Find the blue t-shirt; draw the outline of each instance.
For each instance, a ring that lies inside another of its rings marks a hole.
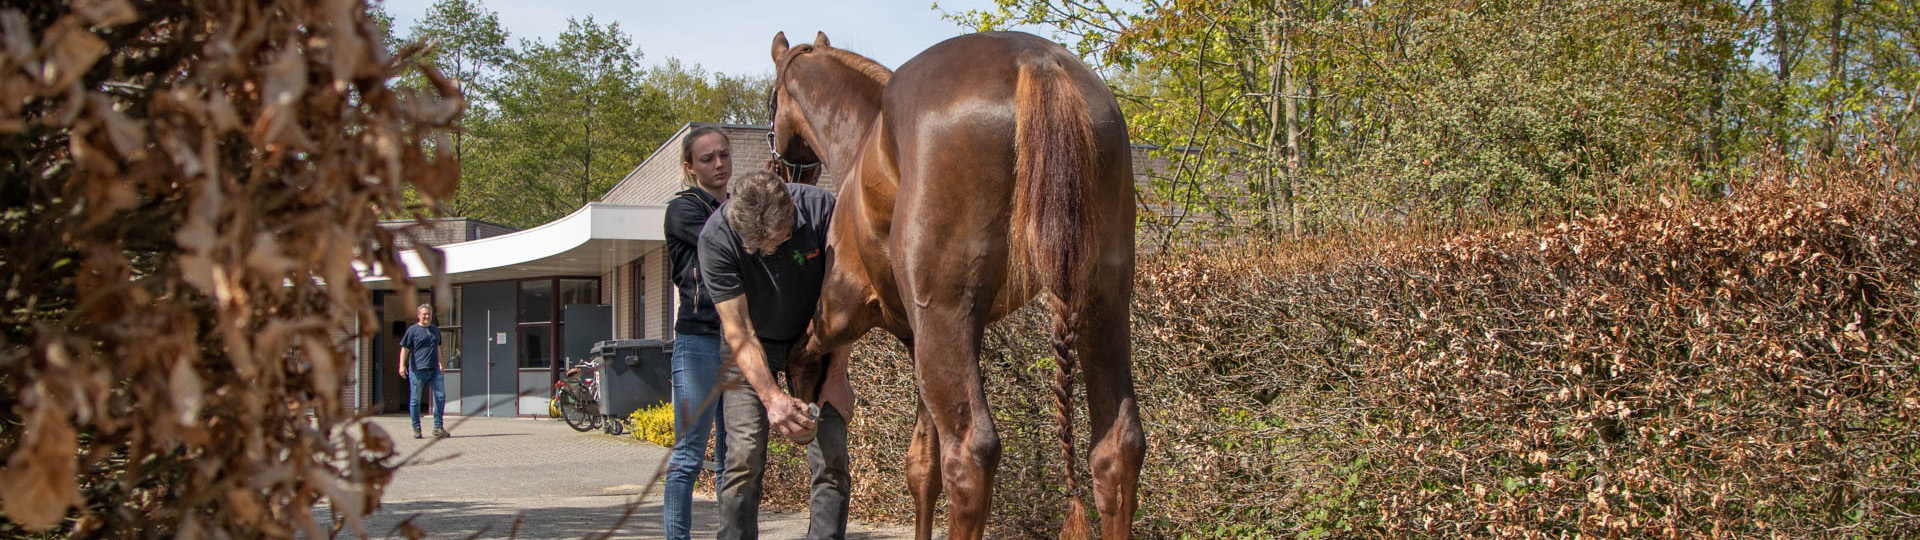
[[[440,329],[435,325],[429,325],[423,326],[416,324],[409,326],[399,343],[400,346],[408,349],[410,358],[410,371],[416,371],[439,370],[439,349],[441,342]]]

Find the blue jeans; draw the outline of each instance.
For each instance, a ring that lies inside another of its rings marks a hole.
[[[418,433],[421,428],[421,409],[424,405],[426,389],[430,388],[433,401],[432,415],[435,428],[444,428],[443,416],[445,405],[445,392],[442,372],[438,369],[411,371],[408,378],[410,390],[409,407],[412,429]]]
[[[664,530],[667,540],[685,540],[690,538],[691,507],[691,492],[702,468],[709,440],[715,425],[720,423],[721,400],[718,394],[712,396],[724,363],[731,362],[723,341],[719,336],[692,335],[682,334],[674,338],[671,362],[675,424],[675,440],[666,474],[663,507]],[[714,437],[715,463],[724,463],[727,448],[724,437]],[[720,471],[715,467],[716,485]]]

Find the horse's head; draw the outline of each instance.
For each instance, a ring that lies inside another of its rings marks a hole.
[[[782,31],[775,36],[771,53],[776,67],[774,82],[769,88],[768,103],[770,122],[773,128],[768,135],[769,150],[775,159],[769,165],[789,181],[813,184],[819,176],[822,162],[810,141],[817,141],[817,135],[795,100],[789,85],[788,72],[794,58],[830,46],[824,33],[819,33],[814,43],[790,47]]]
[[[787,359],[788,376],[794,397],[806,402],[812,403],[820,401],[820,391],[827,373],[828,364],[831,360],[830,351],[816,351],[810,331],[807,336],[795,343]]]

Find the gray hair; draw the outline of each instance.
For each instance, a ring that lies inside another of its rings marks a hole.
[[[423,303],[416,307],[416,314],[420,310],[424,309],[427,310],[432,311],[432,305],[428,303]]]
[[[727,222],[741,238],[749,253],[764,255],[772,251],[763,247],[769,239],[780,237],[790,232],[794,222],[794,204],[784,182],[771,173],[757,170],[734,182],[727,215]]]

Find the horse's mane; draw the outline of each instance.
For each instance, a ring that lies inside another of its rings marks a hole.
[[[891,70],[873,60],[856,53],[842,49],[830,47],[817,47],[815,52],[821,52],[845,64],[870,77],[883,86],[890,80]]]

